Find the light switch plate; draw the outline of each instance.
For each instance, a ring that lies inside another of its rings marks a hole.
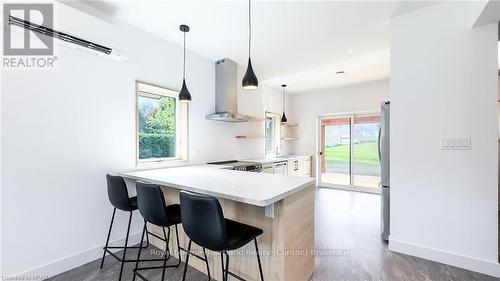
[[[441,149],[444,150],[470,150],[471,148],[471,137],[446,137],[441,139]]]

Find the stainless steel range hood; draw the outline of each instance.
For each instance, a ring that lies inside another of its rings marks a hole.
[[[215,74],[216,78],[215,85],[215,113],[206,115],[206,119],[217,121],[230,122],[235,123],[239,122],[260,121],[262,118],[246,115],[238,114],[237,107],[238,107],[237,100],[238,91],[237,90],[237,64],[231,60],[226,58],[215,62]]]

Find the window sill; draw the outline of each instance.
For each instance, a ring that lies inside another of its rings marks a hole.
[[[136,163],[136,168],[141,170],[146,169],[151,169],[166,168],[183,166],[187,166],[189,163],[189,161],[184,159],[177,159],[175,160],[154,161],[148,162],[142,162]]]

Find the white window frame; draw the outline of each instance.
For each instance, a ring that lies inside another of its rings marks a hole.
[[[270,138],[273,139],[273,147],[272,151],[268,153],[266,149],[266,147],[264,147],[266,157],[267,156],[276,156],[279,152],[281,144],[281,115],[277,113],[266,111],[265,113],[264,130],[264,134],[265,140],[266,142],[268,138],[266,135],[266,130],[265,126],[266,120],[270,116],[273,120],[274,131],[274,135]]]
[[[165,163],[170,163],[174,162],[187,161],[188,157],[188,104],[179,102],[178,97],[179,91],[174,90],[154,84],[141,81],[136,81],[136,90],[135,97],[136,101],[135,106],[136,123],[135,134],[136,141],[135,145],[136,155],[136,166],[141,166],[142,164]],[[174,157],[139,159],[139,96],[154,98],[169,97],[175,99],[176,111],[175,121],[176,125],[176,149]]]

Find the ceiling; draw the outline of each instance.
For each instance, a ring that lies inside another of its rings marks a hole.
[[[346,1],[342,2],[326,1],[252,1],[252,62],[256,73],[260,81],[276,86],[286,83],[290,93],[306,92],[311,90],[385,78],[389,76],[390,19],[394,16],[428,6],[437,3],[433,1]],[[187,49],[214,61],[226,57],[245,67],[248,56],[248,1],[82,1],[77,7],[87,13],[91,10],[100,12],[107,20],[125,22],[161,37],[178,45],[182,45],[182,34],[179,30],[179,24],[188,24],[192,29],[187,35]],[[344,75],[335,75],[340,70],[346,71]]]

